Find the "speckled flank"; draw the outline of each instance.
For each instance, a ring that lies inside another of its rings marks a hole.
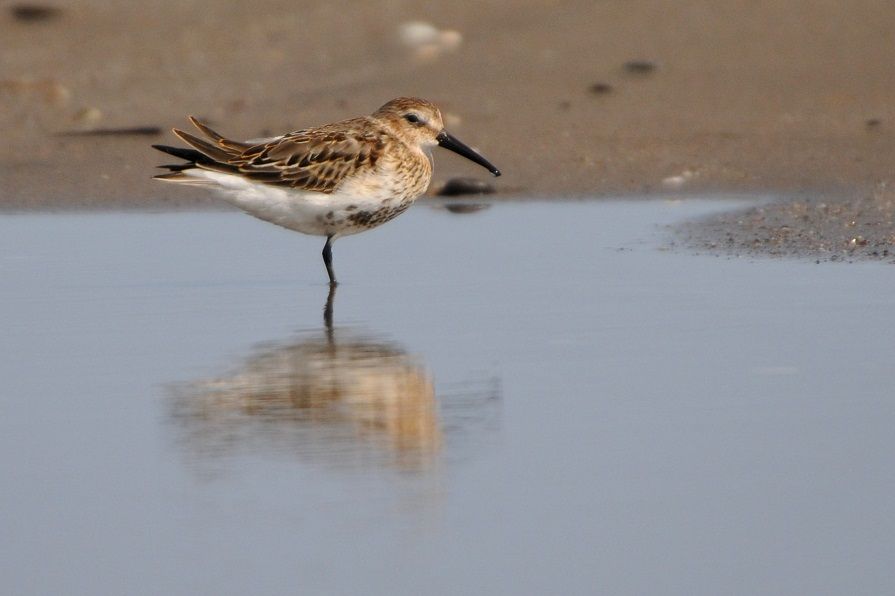
[[[351,214],[347,217],[347,221],[356,226],[366,228],[372,228],[387,222],[396,217],[408,209],[411,205],[413,201],[408,201],[395,207],[386,207],[372,211],[361,211]]]

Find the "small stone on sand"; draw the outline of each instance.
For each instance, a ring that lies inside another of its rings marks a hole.
[[[495,188],[489,183],[475,178],[459,177],[448,180],[442,188],[437,194],[440,196],[451,196],[472,195],[491,194],[495,192]]]
[[[631,74],[642,75],[650,74],[656,70],[657,66],[654,62],[646,60],[633,60],[625,63],[623,67],[626,72]]]
[[[18,4],[12,6],[10,9],[11,14],[17,21],[25,23],[35,23],[50,20],[55,18],[61,14],[61,9],[51,6],[31,4]]]

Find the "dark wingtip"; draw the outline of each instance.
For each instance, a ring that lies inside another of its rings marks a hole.
[[[153,144],[152,147],[157,150],[169,155],[180,158],[192,163],[201,163],[210,162],[211,160],[203,154],[195,149],[176,147],[160,144]]]

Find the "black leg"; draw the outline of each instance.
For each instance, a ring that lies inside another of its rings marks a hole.
[[[333,237],[332,235],[328,236],[322,252],[324,262],[330,281],[330,285],[334,286],[337,285],[332,265],[332,251],[331,244]]]

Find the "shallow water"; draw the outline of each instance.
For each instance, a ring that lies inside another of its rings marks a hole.
[[[327,295],[318,239],[302,237],[235,213],[3,216],[0,220],[0,470],[1,575],[5,594],[481,593],[882,594],[895,589],[895,490],[892,314],[895,310],[895,279],[890,266],[872,263],[818,266],[803,262],[701,257],[661,250],[665,224],[730,206],[729,202],[509,204],[462,216],[420,206],[381,229],[335,243],[335,265],[342,282],[333,301],[335,328],[327,333],[322,317]]]

